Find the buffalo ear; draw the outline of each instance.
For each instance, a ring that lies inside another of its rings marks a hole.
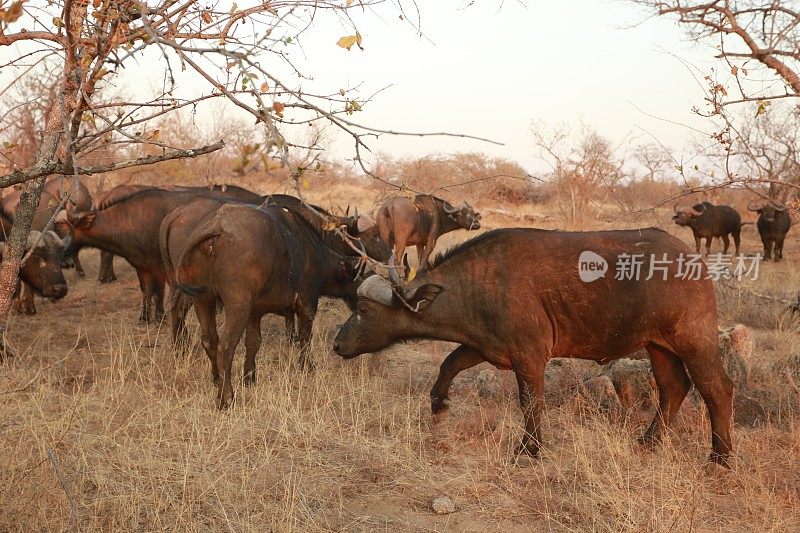
[[[426,284],[419,287],[413,294],[408,302],[411,308],[417,311],[424,311],[434,300],[444,290],[442,286],[434,284]]]

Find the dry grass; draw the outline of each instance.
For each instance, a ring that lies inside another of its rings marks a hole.
[[[0,530],[81,530],[384,531],[685,530],[787,531],[800,529],[800,429],[792,413],[757,428],[736,430],[737,464],[730,472],[708,465],[709,430],[702,407],[687,401],[669,441],[650,452],[634,444],[649,415],[640,412],[625,420],[612,420],[587,408],[565,390],[549,390],[548,398],[558,398],[546,413],[544,457],[524,467],[509,463],[510,451],[521,435],[521,419],[510,374],[489,369],[498,376],[498,391],[484,395],[476,378],[486,365],[465,373],[455,381],[451,413],[439,421],[430,416],[427,394],[448,345],[429,341],[398,346],[379,354],[344,362],[329,351],[331,336],[347,312],[341,304],[324,301],[314,336],[315,373],[304,373],[292,363],[297,358],[283,337],[281,320],[266,317],[256,387],[237,386],[237,405],[227,413],[216,412],[207,361],[198,346],[178,355],[171,350],[166,327],[135,326],[139,302],[138,285],[131,269],[118,260],[119,283],[107,288],[96,283],[97,253],[88,252],[88,280],[69,274],[70,295],[59,303],[38,302],[39,316],[15,318],[10,325],[11,341],[23,353],[0,368]],[[796,402],[780,377],[798,345],[798,325],[777,306],[763,306],[746,295],[721,294],[721,323],[745,322],[757,329],[756,381],[782,402]],[[797,284],[797,246],[792,247],[784,265],[771,265],[759,288],[778,292]],[[437,516],[429,509],[432,498],[447,494],[459,509],[453,515]],[[757,250],[751,234],[745,249]],[[468,234],[449,235],[444,245]]]

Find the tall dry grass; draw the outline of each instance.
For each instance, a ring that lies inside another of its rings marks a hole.
[[[437,420],[430,414],[427,396],[448,344],[428,341],[401,345],[347,362],[330,353],[331,338],[348,313],[341,304],[325,300],[317,318],[312,350],[317,370],[304,373],[295,363],[298,353],[285,341],[281,320],[264,319],[264,339],[258,361],[258,385],[248,389],[238,383],[236,405],[228,412],[217,412],[207,359],[197,344],[178,354],[171,349],[167,327],[135,325],[140,295],[133,271],[118,260],[119,283],[108,288],[69,273],[70,295],[59,303],[38,302],[39,316],[13,318],[9,336],[21,355],[0,365],[0,530],[245,531],[586,531],[790,531],[800,529],[800,428],[791,408],[782,419],[735,431],[736,461],[730,472],[707,463],[711,437],[703,406],[687,401],[667,442],[650,451],[635,444],[651,413],[638,413],[616,420],[589,407],[565,387],[550,382],[547,397],[553,399],[544,418],[545,445],[541,458],[523,466],[510,463],[510,453],[523,432],[512,376],[482,365],[459,376],[453,386],[451,413]],[[745,295],[721,294],[721,323],[748,322],[757,337],[756,374],[758,385],[781,393],[783,402],[794,401],[780,374],[797,347],[798,326],[777,307],[762,307]],[[796,280],[792,262],[799,258],[794,246],[786,263],[773,268],[760,288],[777,292]],[[444,495],[453,499],[458,511],[442,517],[430,510],[431,499]],[[97,252],[87,253],[89,278],[97,272]],[[496,379],[497,388],[485,392],[480,372]],[[464,233],[445,238],[443,246],[469,235]],[[240,373],[243,356],[240,348],[234,365]],[[489,227],[505,222],[489,218]]]

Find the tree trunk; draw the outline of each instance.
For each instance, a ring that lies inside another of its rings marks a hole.
[[[19,271],[32,221],[38,207],[46,177],[42,177],[30,181],[24,184],[12,228],[5,245],[0,266],[0,360],[4,355],[14,355],[5,338],[5,330],[13,298],[19,279]],[[51,110],[44,136],[38,150],[34,168],[41,168],[54,160],[63,129],[61,105],[57,105]]]

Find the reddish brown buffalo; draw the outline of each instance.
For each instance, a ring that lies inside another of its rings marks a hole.
[[[317,206],[307,206],[299,198],[288,195],[278,194],[265,196],[260,204],[266,207],[287,207],[304,220],[316,233],[323,244],[338,254],[348,257],[360,256],[330,225],[332,221],[336,227],[345,226],[349,228],[356,223],[358,217],[338,217]],[[169,258],[168,241],[172,242],[174,246],[179,246],[184,242],[195,225],[207,215],[218,208],[224,203],[243,203],[235,199],[224,199],[196,198],[186,205],[176,209],[167,216],[162,223],[159,238],[162,254],[164,259],[170,286],[174,287],[172,273],[174,266],[171,262],[175,257]],[[168,309],[170,314],[173,339],[177,343],[186,336],[185,319],[186,314],[191,307],[191,300],[177,291],[171,291]],[[356,248],[362,247],[370,257],[385,262],[389,256],[388,248],[380,238],[355,237]],[[294,314],[287,314],[286,319],[287,334],[294,340],[298,340]],[[326,286],[322,294],[326,296],[335,296],[341,292],[338,288]],[[254,202],[243,202],[252,205]]]
[[[400,197],[389,199],[378,211],[376,223],[382,238],[389,246],[393,253],[389,261],[391,267],[390,272],[397,283],[399,283],[396,270],[403,271],[403,266],[396,267],[398,262],[402,263],[405,248],[410,245],[416,245],[419,259],[419,270],[424,271],[428,266],[428,259],[441,235],[459,229],[475,230],[480,228],[481,215],[465,202],[462,207],[454,207],[446,201],[430,195],[417,195],[413,201]]]
[[[183,221],[195,229],[180,243],[177,237],[186,235],[186,228],[176,228],[181,218],[180,214],[160,233],[166,264],[174,264],[176,285],[185,293],[193,297],[196,314],[201,325],[203,345],[211,362],[212,376],[218,387],[219,407],[226,408],[233,400],[231,367],[235,349],[246,329],[246,358],[244,368],[245,384],[255,382],[255,356],[261,341],[260,324],[263,314],[296,315],[301,342],[308,343],[319,298],[323,294],[341,297],[355,297],[359,259],[342,256],[324,245],[317,231],[292,209],[265,206],[258,209],[248,205],[227,203],[214,210],[198,223],[190,217]],[[222,302],[225,315],[225,323],[222,333],[218,336],[216,322],[216,305],[218,300]]]
[[[160,319],[163,315],[164,288],[167,277],[158,245],[158,229],[165,216],[177,207],[186,204],[194,197],[204,195],[214,198],[226,199],[226,193],[206,190],[190,191],[169,191],[157,189],[146,189],[132,192],[129,196],[122,195],[101,205],[102,209],[73,213],[58,221],[62,232],[66,229],[72,236],[71,250],[86,246],[95,247],[126,259],[136,270],[143,296],[140,321],[152,321]]]
[[[494,230],[464,243],[435,260],[433,267],[407,285],[403,303],[386,280],[373,275],[361,285],[356,312],[347,320],[334,341],[334,350],[344,358],[377,351],[399,340],[430,337],[460,344],[444,361],[430,396],[434,413],[447,409],[450,384],[457,373],[483,362],[515,371],[526,432],[517,452],[537,455],[541,443],[540,420],[544,399],[544,369],[551,357],[578,357],[604,363],[645,348],[649,354],[660,397],[659,408],[642,441],[656,442],[672,421],[693,382],[705,401],[711,418],[713,460],[726,465],[732,450],[731,434],[732,386],[721,361],[717,337],[717,311],[713,284],[702,271],[700,280],[678,278],[678,258],[690,252],[683,243],[658,229],[597,232],[569,232],[522,229]],[[622,254],[643,254],[642,276],[615,276],[615,265]],[[671,263],[647,280],[651,257],[661,260],[665,253]]]

